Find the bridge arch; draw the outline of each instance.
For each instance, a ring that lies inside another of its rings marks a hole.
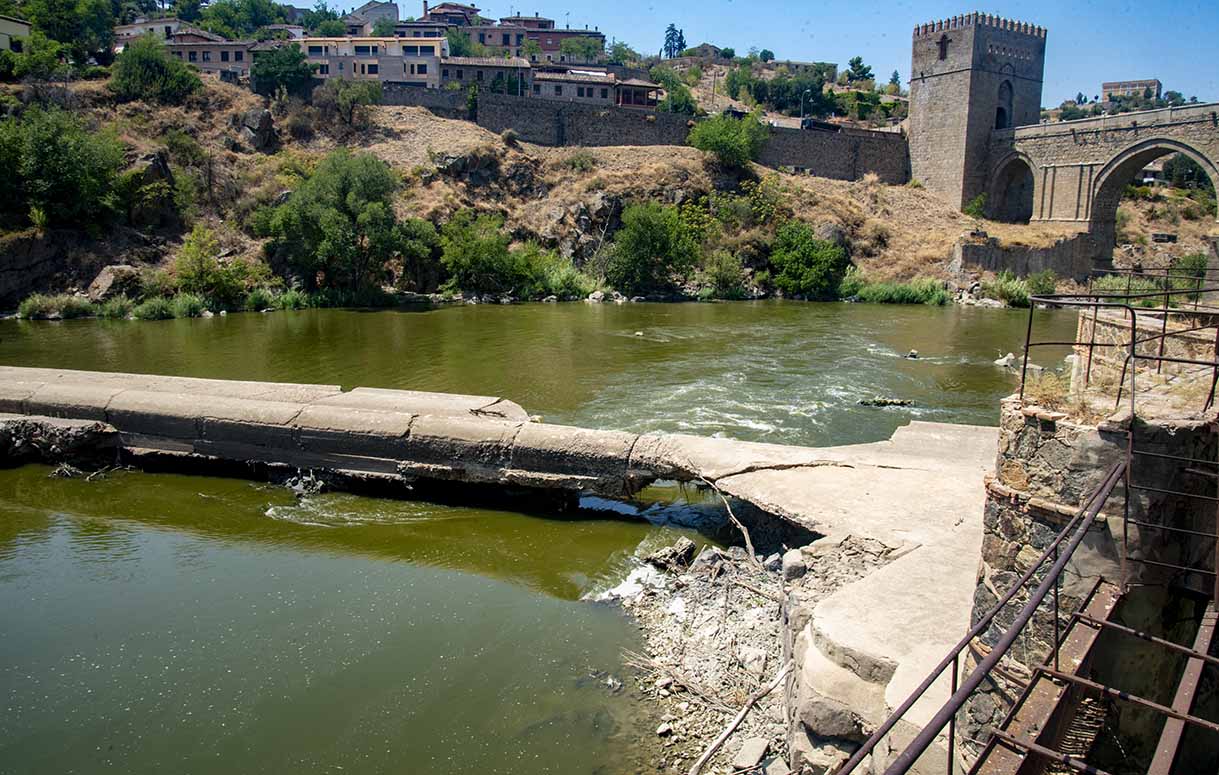
[[[1093,187],[1090,211],[1090,232],[1108,242],[1110,246],[1116,243],[1116,214],[1125,187],[1133,181],[1137,173],[1153,160],[1169,154],[1181,153],[1198,163],[1219,191],[1219,167],[1205,154],[1186,142],[1166,137],[1156,137],[1143,140],[1128,146],[1116,154],[1097,173]],[[1219,220],[1219,210],[1211,214]]]
[[[991,170],[987,192],[987,212],[989,217],[998,221],[1012,223],[1028,223],[1034,212],[1035,171],[1038,167],[1028,155],[1020,151],[1012,151],[1001,159]]]

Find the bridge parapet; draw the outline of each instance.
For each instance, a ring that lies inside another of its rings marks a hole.
[[[1219,120],[1219,103],[1204,103],[1136,112],[1092,117],[1050,124],[1038,124],[993,131],[992,142],[1001,142],[1005,140],[1022,140],[1088,131],[1138,128],[1165,127],[1202,122],[1216,124]]]

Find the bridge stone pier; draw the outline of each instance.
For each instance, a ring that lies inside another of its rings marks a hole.
[[[990,214],[1000,221],[1077,222],[1092,235],[1101,251],[1113,248],[1117,210],[1124,188],[1133,181],[1140,170],[1159,156],[1181,153],[1196,161],[1219,186],[1219,104],[1213,103],[1092,118],[1068,122],[994,130],[990,137],[987,200]]]

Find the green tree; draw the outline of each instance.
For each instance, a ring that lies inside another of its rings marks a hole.
[[[446,36],[449,46],[449,52],[450,56],[461,56],[466,57],[474,55],[474,45],[468,34],[459,29],[448,29]]]
[[[670,23],[666,28],[664,35],[664,42],[662,50],[663,54],[666,58],[676,58],[684,48],[684,37],[674,24]]]
[[[91,132],[82,121],[63,111],[30,107],[19,117],[0,119],[0,166],[8,175],[6,184],[0,187],[0,222],[8,221],[12,226],[21,226],[36,219],[52,224],[87,226],[109,221],[118,209],[115,186],[124,158],[124,148],[112,131]]]
[[[534,38],[526,38],[521,48],[521,53],[523,57],[532,61],[537,61],[542,55],[542,50],[539,43]]]
[[[243,38],[253,36],[257,30],[270,24],[283,23],[285,19],[283,9],[271,0],[215,0],[202,9],[200,26],[209,31],[232,38]]]
[[[731,60],[735,58],[735,50],[730,47],[721,48],[720,57],[726,60]]]
[[[313,8],[305,12],[299,22],[310,31],[320,36],[319,25],[327,21],[339,21],[340,17],[337,11],[329,6],[325,0],[317,0]]]
[[[62,77],[69,68],[65,63],[70,47],[49,38],[41,32],[33,31],[29,37],[21,40],[21,51],[1,52],[8,55],[9,69],[8,76],[19,80],[29,78],[37,80],[48,80]]]
[[[317,36],[324,37],[342,37],[346,35],[346,28],[342,21],[337,19],[329,19],[319,22],[314,31]]]
[[[751,115],[741,119],[720,115],[699,122],[689,134],[688,143],[700,150],[713,155],[721,166],[731,169],[741,169],[747,167],[750,161],[756,159],[768,135],[767,127],[760,121],[757,115]]]
[[[560,52],[568,58],[578,62],[596,62],[604,57],[604,49],[598,39],[587,37],[564,38],[560,44]]]
[[[771,50],[767,49],[763,49],[758,53],[758,58],[763,62],[769,62],[775,60],[775,54]]]
[[[394,37],[395,28],[395,24],[393,20],[383,18],[376,21],[373,26],[372,31],[372,35],[376,37]]]
[[[778,228],[770,259],[775,271],[774,281],[776,286],[786,294],[811,299],[829,299],[833,298],[850,262],[843,247],[835,243],[817,239],[809,226],[803,222],[792,220]]]
[[[512,237],[502,230],[503,220],[500,216],[485,214],[476,216],[471,210],[465,209],[457,212],[441,229],[441,262],[449,277],[444,287],[448,290],[476,293],[515,293],[526,296],[528,291],[521,286],[530,285],[531,279],[514,261],[509,247]]]
[[[650,70],[650,74],[653,80],[663,86],[666,93],[665,97],[658,106],[658,110],[691,115],[697,113],[697,104],[690,90],[675,71],[670,67],[657,65]]]
[[[894,70],[889,80],[889,84],[900,87],[901,83],[900,73],[896,70]]]
[[[398,179],[386,163],[369,153],[353,153],[340,148],[325,157],[310,176],[289,196],[288,201],[257,220],[259,233],[271,237],[268,252],[295,271],[310,290],[323,287],[357,290],[374,286],[387,277],[390,261],[396,257],[402,238],[394,213],[392,198],[399,185]]]
[[[183,21],[190,22],[197,22],[201,17],[201,0],[174,0],[172,6],[175,16]]]
[[[874,77],[871,67],[864,64],[861,56],[854,56],[848,62],[848,66],[847,77],[849,82],[853,83],[859,81],[870,80]]]
[[[699,244],[682,226],[677,208],[663,206],[653,202],[631,204],[623,212],[623,226],[615,235],[612,253],[605,270],[606,280],[613,287],[625,294],[643,294],[666,290],[672,286],[675,280],[685,278],[699,261]]]
[[[311,80],[313,70],[299,44],[291,43],[260,54],[251,68],[251,76],[258,84],[260,90],[264,93],[277,93],[281,88],[290,93],[296,93]]]
[[[202,83],[194,70],[177,58],[170,55],[162,41],[154,35],[148,34],[140,37],[128,44],[113,66],[109,88],[119,99],[152,101],[178,105],[189,96],[202,88]]]
[[[367,117],[363,108],[380,103],[382,95],[382,84],[378,81],[354,81],[341,78],[329,78],[321,85],[315,88],[313,94],[313,104],[327,120],[340,122],[344,128],[357,128],[365,125]]]
[[[32,22],[34,28],[52,39],[70,47],[74,61],[79,65],[83,65],[92,57],[103,63],[110,61],[113,42],[114,11],[109,0],[27,0],[22,14]]]

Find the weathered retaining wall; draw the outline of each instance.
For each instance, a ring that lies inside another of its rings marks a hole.
[[[830,132],[772,127],[767,141],[760,154],[758,161],[766,166],[788,166],[807,170],[817,176],[845,180],[858,180],[868,173],[876,173],[883,182],[890,184],[905,184],[910,178],[909,146],[904,135],[896,133],[843,130],[839,132]]]
[[[1123,312],[1107,310],[1096,313],[1095,320],[1091,313],[1080,314],[1077,327],[1076,346],[1075,372],[1072,376],[1073,385],[1082,385],[1083,370],[1089,370],[1089,383],[1116,386],[1125,368],[1131,336],[1130,316]],[[1136,314],[1136,352],[1141,355],[1158,356],[1213,362],[1216,357],[1214,329],[1188,330],[1216,324],[1216,315],[1203,313],[1171,316],[1161,350],[1162,317],[1154,310],[1139,308]],[[1194,374],[1206,368],[1193,364],[1164,363],[1158,366],[1155,362],[1142,360],[1137,362],[1136,387],[1139,391],[1161,382],[1163,377],[1170,375]],[[1199,396],[1197,409],[1201,409],[1204,396]],[[1098,344],[1090,349],[1087,343],[1094,341]]]
[[[690,126],[689,117],[668,113],[602,106],[583,105],[549,100],[483,93],[479,95],[477,124],[497,134],[511,127],[526,141],[550,146],[661,145],[684,145]]]
[[[996,471],[987,481],[982,552],[972,618],[976,623],[1039,557],[1116,462],[1126,457],[1128,417],[1115,417],[1094,426],[1071,422],[1064,415],[1025,405],[1011,397],[1002,403]],[[1123,492],[1119,486],[1067,566],[1059,600],[1064,623],[1100,578],[1116,584],[1121,578]],[[1205,422],[1150,423],[1135,421],[1135,448],[1150,452],[1215,460],[1214,436]],[[1131,490],[1130,518],[1194,530],[1214,530],[1213,504],[1192,498]],[[1128,527],[1130,556],[1204,568],[1213,567],[1213,547],[1194,539],[1165,538],[1166,532]],[[1007,711],[1012,690],[987,680],[966,706],[959,721],[962,740],[986,738],[984,730],[998,724]],[[1204,478],[1187,473],[1181,464],[1149,456],[1135,456],[1131,481],[1183,492],[1207,494],[1215,490]],[[1054,629],[1053,606],[1047,597],[1008,658],[1028,667],[1041,663],[1050,652]],[[993,647],[1029,596],[1021,591],[979,638],[984,649]],[[1128,579],[1136,583],[1164,583],[1168,578],[1163,570],[1132,561],[1127,566]],[[1177,577],[1177,583],[1209,584],[1209,576]],[[966,661],[965,672],[974,669],[975,657]]]
[[[384,82],[382,86],[382,105],[418,106],[426,108],[443,117],[459,119],[468,119],[467,98],[464,90],[455,91],[439,89],[428,89],[391,82]]]
[[[1090,234],[1082,233],[1075,236],[1062,239],[1047,247],[1015,246],[1002,246],[996,238],[988,238],[984,240],[963,239],[955,245],[949,270],[958,273],[971,268],[996,272],[1008,270],[1020,277],[1049,269],[1057,275],[1085,283],[1099,253],[1095,240]]]

